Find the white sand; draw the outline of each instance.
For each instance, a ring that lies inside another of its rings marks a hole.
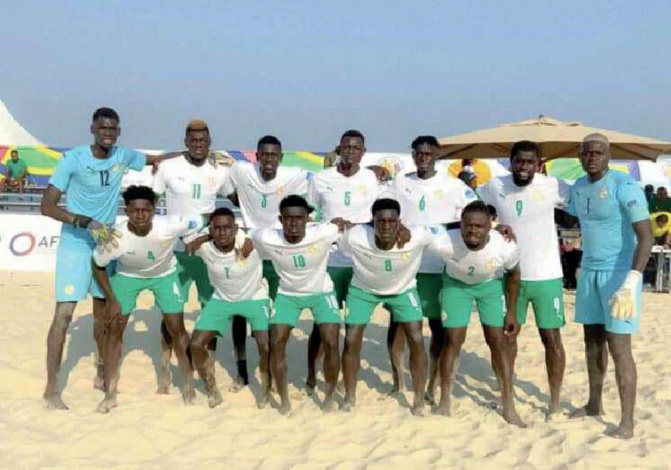
[[[45,343],[53,307],[52,276],[47,274],[10,273],[0,273],[1,310],[0,323],[0,468],[62,467],[179,468],[214,466],[221,468],[298,469],[328,468],[332,469],[517,468],[671,468],[671,351],[664,341],[671,336],[668,295],[646,294],[642,331],[635,337],[634,349],[639,375],[636,437],[627,443],[604,436],[604,431],[619,422],[619,403],[611,361],[604,392],[605,418],[568,421],[565,417],[546,425],[543,414],[548,398],[543,351],[534,327],[526,327],[521,336],[515,385],[518,411],[531,427],[523,431],[505,424],[495,406],[498,396],[486,346],[474,317],[460,365],[452,418],[411,416],[408,408],[409,392],[402,403],[385,397],[391,380],[385,345],[387,315],[381,310],[366,331],[358,406],[355,412],[323,415],[316,402],[302,395],[306,366],[305,352],[310,323],[305,316],[289,344],[289,375],[295,413],[286,419],[273,409],[258,410],[256,404],[259,388],[256,373],[251,388],[236,395],[228,392],[234,367],[230,334],[219,344],[217,378],[226,402],[215,410],[208,410],[201,386],[195,407],[184,407],[176,385],[168,396],[154,395],[159,352],[159,313],[155,310],[139,310],[130,321],[125,337],[126,356],[121,373],[119,407],[104,417],[93,412],[103,393],[92,388],[93,353],[91,301],[80,304],[70,330],[61,376],[64,400],[72,409],[67,412],[47,412],[41,399],[45,378]],[[565,412],[586,402],[586,379],[581,328],[570,322],[563,331],[568,360],[562,403]],[[256,372],[258,358],[252,340],[248,342],[249,365]],[[569,316],[573,315],[573,297],[567,296]],[[187,327],[191,329],[197,313],[189,313]],[[151,305],[151,296],[141,298],[144,309]],[[190,303],[187,310],[193,312],[196,304]]]

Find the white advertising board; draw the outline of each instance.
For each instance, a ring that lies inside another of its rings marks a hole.
[[[61,227],[61,223],[47,217],[35,214],[22,214],[0,214],[0,269],[11,271],[32,271],[53,272],[55,268],[56,251]]]

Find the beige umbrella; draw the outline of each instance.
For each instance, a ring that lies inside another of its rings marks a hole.
[[[584,126],[578,122],[564,122],[541,115],[537,118],[515,123],[503,124],[497,127],[439,139],[441,147],[441,158],[454,159],[509,157],[510,150],[516,141],[527,140],[537,143],[541,148],[541,155],[544,160],[550,160],[558,158],[577,158],[579,146],[584,137],[592,133],[601,133],[609,138],[611,145],[611,154],[613,159],[635,160],[642,159],[654,161],[660,154],[671,153],[671,143],[609,130]]]

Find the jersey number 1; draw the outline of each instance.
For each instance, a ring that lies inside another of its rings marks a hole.
[[[104,170],[100,171],[100,183],[101,187],[104,187],[109,186],[109,171],[107,170]]]
[[[192,199],[200,199],[202,190],[201,184],[193,184],[192,191]]]
[[[306,261],[303,255],[294,255],[293,258],[293,263],[295,268],[305,268],[306,266]]]

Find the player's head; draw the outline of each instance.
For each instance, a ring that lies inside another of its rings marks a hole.
[[[209,232],[216,244],[227,251],[233,248],[235,241],[235,237],[238,230],[238,226],[236,223],[234,213],[228,208],[222,207],[217,209],[211,214]]]
[[[659,187],[658,188],[656,193],[657,197],[658,198],[664,200],[668,198],[668,192],[666,188],[667,187],[661,186]]]
[[[600,177],[608,171],[608,165],[610,158],[610,147],[608,138],[602,134],[594,133],[585,137],[582,142],[580,148],[580,159],[583,169],[592,179]]]
[[[186,127],[184,143],[191,159],[200,162],[209,156],[210,151],[211,139],[208,124],[203,120],[197,119],[189,121]]]
[[[120,121],[119,117],[116,111],[107,107],[103,107],[96,110],[93,115],[90,129],[91,133],[94,137],[94,141],[97,146],[103,149],[108,149],[116,143],[122,129],[119,127]]]
[[[146,186],[130,186],[123,192],[122,196],[126,207],[125,211],[131,224],[137,229],[141,230],[145,229],[151,225],[154,215],[155,206],[157,198],[156,193],[150,188]]]
[[[473,201],[466,206],[462,212],[460,225],[462,237],[467,247],[472,249],[480,247],[486,243],[491,227],[491,214],[485,203],[481,201]]]
[[[359,130],[348,130],[342,134],[338,148],[342,163],[346,165],[354,165],[359,164],[366,150],[365,145],[365,137]]]
[[[661,228],[662,227],[666,225],[669,221],[668,215],[664,214],[660,214],[655,218],[655,222],[657,226]]]
[[[12,150],[10,154],[11,160],[15,162],[18,161],[19,157],[19,154],[17,150]]]
[[[373,224],[376,238],[383,244],[389,244],[393,245],[397,239],[398,232],[400,227],[400,204],[396,200],[388,198],[377,199],[373,204],[372,209]]]
[[[296,195],[289,195],[280,201],[279,210],[280,215],[279,218],[283,228],[283,233],[286,240],[291,243],[298,243],[304,238],[309,214],[314,210],[309,205],[303,197]]]
[[[525,186],[531,183],[538,168],[539,160],[539,148],[537,144],[527,140],[516,142],[513,146],[510,153],[511,170],[514,182],[518,186]]]
[[[419,136],[415,138],[411,145],[412,151],[412,157],[417,169],[418,173],[433,173],[438,155],[439,143],[435,136]]]
[[[654,186],[651,184],[647,184],[644,188],[644,193],[650,195],[654,193]]]
[[[267,135],[258,140],[257,149],[256,155],[261,175],[265,181],[269,181],[275,178],[279,166],[283,157],[281,141],[276,137],[271,135]]]

